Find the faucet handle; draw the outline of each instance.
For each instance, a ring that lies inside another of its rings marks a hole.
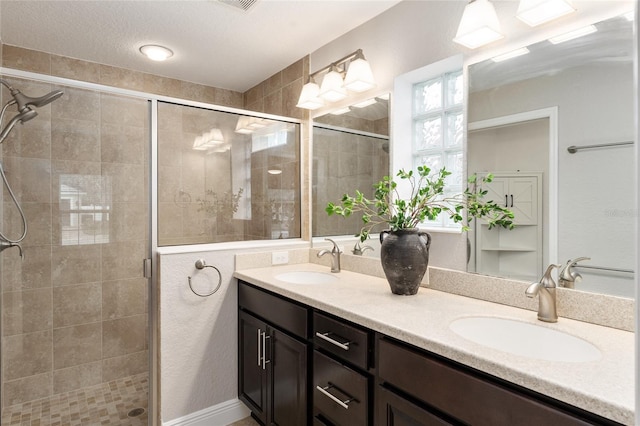
[[[560,265],[554,264],[550,264],[547,268],[545,272],[540,280],[540,284],[547,288],[555,288],[556,284],[551,275],[551,271],[552,272],[554,268],[559,268],[562,266]]]

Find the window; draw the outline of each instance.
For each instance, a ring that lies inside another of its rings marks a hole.
[[[446,72],[424,81],[414,84],[412,90],[412,124],[413,156],[412,163],[413,170],[422,165],[429,167],[435,175],[444,167],[452,174],[447,178],[444,197],[462,192],[464,175],[463,142],[464,131],[463,112],[463,78],[462,69],[451,72]],[[428,226],[438,227],[459,228],[460,226],[449,219],[448,214],[441,214],[436,220],[427,222]]]

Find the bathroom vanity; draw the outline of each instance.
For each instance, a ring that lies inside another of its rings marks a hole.
[[[477,316],[499,317],[537,325],[534,312],[422,288],[416,296],[396,296],[390,293],[386,280],[347,271],[331,275],[325,267],[313,264],[304,264],[241,270],[234,274],[238,278],[239,330],[239,397],[264,424],[372,425],[431,425],[462,424],[485,425],[544,425],[633,424],[633,333],[561,318],[558,324],[542,325],[589,340],[601,351],[598,359],[584,362],[543,360],[510,354],[466,340],[448,327],[456,319]],[[300,274],[300,283],[282,281],[287,273]],[[305,284],[303,271],[313,278]]]

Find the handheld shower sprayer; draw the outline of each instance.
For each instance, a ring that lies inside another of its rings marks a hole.
[[[23,124],[28,121],[36,117],[39,114],[33,109],[47,105],[62,96],[63,92],[59,90],[52,91],[45,95],[37,98],[27,96],[11,86],[6,80],[0,78],[0,84],[4,85],[9,91],[12,98],[4,106],[0,112],[0,127],[2,124],[5,113],[8,107],[16,104],[18,113],[7,124],[0,133],[0,145],[4,141],[18,122]],[[22,257],[22,249],[19,244],[26,236],[27,232],[27,224],[25,215],[9,184],[1,163],[0,164],[0,175],[9,194],[21,217],[23,225],[23,230],[22,235],[16,239],[9,238],[0,230],[0,252],[7,248],[15,246],[19,248],[21,257]]]

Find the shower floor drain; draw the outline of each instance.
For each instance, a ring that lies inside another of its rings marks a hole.
[[[137,417],[141,415],[145,412],[145,409],[141,408],[135,408],[128,412],[127,416],[130,417]]]

